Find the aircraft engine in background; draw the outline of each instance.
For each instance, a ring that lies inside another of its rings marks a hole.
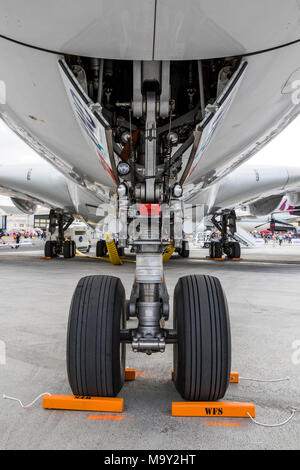
[[[37,204],[27,200],[14,197],[11,197],[11,200],[16,207],[25,214],[32,215],[34,214],[37,208]]]

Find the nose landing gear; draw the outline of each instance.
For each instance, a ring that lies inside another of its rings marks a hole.
[[[131,136],[128,148],[131,153],[128,157],[130,176],[126,175],[117,188],[118,200],[118,220],[123,228],[118,235],[118,248],[131,247],[136,254],[136,272],[130,298],[126,303],[124,289],[120,279],[109,276],[90,276],[80,280],[74,294],[70,310],[67,344],[67,361],[69,381],[74,394],[97,396],[116,396],[123,385],[125,364],[125,345],[130,344],[134,352],[147,354],[162,353],[171,343],[174,348],[174,383],[182,397],[189,400],[217,400],[224,396],[229,382],[231,349],[227,302],[219,280],[213,277],[201,275],[186,276],[179,279],[174,294],[174,328],[165,328],[164,322],[169,319],[169,297],[164,276],[162,255],[168,246],[174,248],[184,257],[188,257],[188,245],[183,239],[183,217],[182,188],[178,181],[179,168],[172,156],[172,147],[170,138],[157,128],[157,119],[164,123],[168,119],[167,130],[172,126],[172,108],[169,97],[170,64],[153,62],[141,64],[134,61],[134,99],[131,111],[137,125],[141,125],[137,144]],[[126,318],[136,317],[138,325],[134,328],[126,328]],[[99,242],[99,252],[103,255],[105,247],[103,243]],[[197,145],[190,151],[193,158]],[[171,173],[172,161],[175,166]]]

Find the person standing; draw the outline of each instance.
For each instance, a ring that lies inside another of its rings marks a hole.
[[[17,232],[16,235],[16,239],[15,237],[16,243],[16,249],[20,247],[19,246],[21,236],[20,232]]]

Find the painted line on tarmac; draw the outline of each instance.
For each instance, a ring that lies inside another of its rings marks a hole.
[[[229,423],[209,422],[205,422],[205,425],[223,426],[242,427],[244,425],[240,423]]]
[[[90,415],[89,414],[88,419],[95,420],[102,420],[100,419],[107,420],[118,420],[116,421],[124,420],[124,416],[119,416],[101,415]]]

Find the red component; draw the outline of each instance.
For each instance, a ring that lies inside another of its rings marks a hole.
[[[145,204],[140,204],[140,215],[149,216],[156,215],[160,215],[161,213],[161,205],[159,204],[154,204],[149,203]]]

